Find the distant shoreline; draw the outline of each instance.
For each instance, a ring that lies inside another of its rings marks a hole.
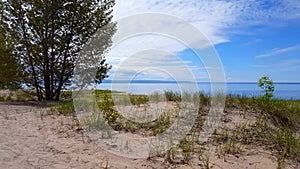
[[[173,81],[155,80],[105,80],[101,83],[106,83],[104,84],[111,83],[137,83],[135,84],[142,83],[146,84],[157,83],[173,84],[180,83],[188,83],[205,84],[214,84],[223,83],[225,82],[200,82],[186,81]],[[224,83],[226,84],[257,84],[257,82],[226,82]],[[274,84],[300,84],[300,82],[274,82]]]
[[[173,81],[143,81],[139,80],[139,81],[134,80],[132,81],[117,81],[111,82],[105,81],[107,82],[97,85],[97,89],[103,89],[114,90],[137,94],[149,94],[155,91],[173,91],[177,92],[184,91],[193,91],[193,87],[198,87],[199,91],[204,93],[209,94],[211,90],[211,87],[215,87],[215,91],[219,88],[222,89],[225,87],[226,94],[231,95],[229,94],[251,97],[256,96],[263,95],[262,89],[257,86],[257,83],[251,82],[233,82],[221,83],[213,82],[215,83],[207,82],[202,82],[194,83],[182,81],[177,83]],[[275,89],[274,94],[274,98],[278,99],[293,100],[300,100],[300,83],[282,82],[274,82]]]

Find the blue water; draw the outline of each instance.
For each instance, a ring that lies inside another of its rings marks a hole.
[[[140,82],[138,83],[132,83],[128,84],[124,83],[104,83],[98,86],[98,89],[106,89],[125,92],[129,93],[140,94],[150,94],[154,92],[162,92],[167,90],[171,90],[177,92],[192,90],[195,91],[195,85],[184,84],[182,87],[180,84],[172,83],[144,83]],[[226,93],[231,94],[240,95],[248,97],[263,95],[263,93],[256,83],[226,83]],[[275,87],[274,98],[292,100],[300,100],[300,83],[274,83]],[[211,89],[211,83],[196,83],[197,90],[205,93],[210,95]]]

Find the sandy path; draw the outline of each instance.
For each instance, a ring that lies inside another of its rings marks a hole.
[[[139,164],[139,161],[115,156],[104,151],[98,146],[92,143],[83,143],[81,132],[75,132],[74,126],[71,117],[55,116],[44,116],[41,120],[41,114],[46,113],[47,109],[31,105],[18,104],[14,105],[6,103],[0,103],[0,169],[35,168],[56,168],[60,169],[69,168],[100,168],[106,164],[106,158],[111,169],[112,168],[143,168],[143,164]]]

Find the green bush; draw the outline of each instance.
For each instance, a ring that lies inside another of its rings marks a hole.
[[[52,107],[52,111],[57,111],[60,115],[71,116],[75,116],[75,111],[73,103],[73,101],[66,101],[64,102],[60,102],[59,104],[55,105]]]
[[[108,122],[108,124],[112,126],[112,125],[116,125],[116,120],[122,116],[115,110],[114,111],[113,105],[114,107],[114,102],[112,101],[111,94],[105,93],[103,95],[103,99],[100,103],[99,101],[98,104],[99,108],[103,111],[103,115],[104,119]]]

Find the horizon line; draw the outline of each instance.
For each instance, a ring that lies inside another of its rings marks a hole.
[[[227,81],[223,82],[219,81],[214,82],[206,81],[193,81],[181,80],[177,81],[173,80],[120,80],[122,79],[117,80],[107,79],[108,80],[103,80],[102,83],[112,83],[114,81],[116,83],[122,83],[126,82],[135,83],[179,83],[177,82],[184,83],[259,83],[256,81]],[[273,83],[278,84],[285,84],[289,83],[294,84],[299,84],[300,82],[294,81],[273,81]]]

